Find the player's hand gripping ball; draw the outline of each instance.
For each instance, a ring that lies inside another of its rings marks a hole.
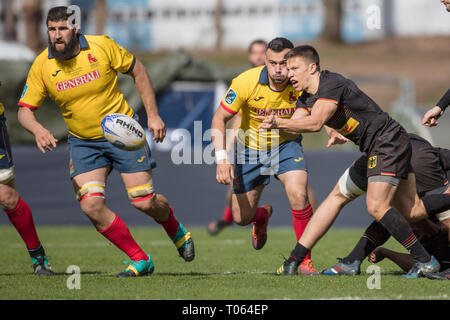
[[[136,120],[126,115],[117,113],[113,113],[105,116],[101,122],[102,133],[107,140],[116,147],[120,149],[130,151],[137,150],[144,146],[145,142],[145,133],[143,128]]]

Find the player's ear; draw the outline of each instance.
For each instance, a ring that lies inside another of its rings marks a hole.
[[[314,63],[310,63],[309,66],[309,70],[310,74],[314,74],[317,70],[317,65]]]

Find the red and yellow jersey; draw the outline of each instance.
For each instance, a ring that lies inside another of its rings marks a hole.
[[[290,118],[296,109],[295,105],[299,94],[289,83],[283,91],[274,91],[269,86],[268,72],[266,66],[260,66],[246,71],[242,73],[237,77],[233,79],[232,83],[221,103],[221,107],[231,113],[235,114],[241,111],[242,115],[240,130],[238,137],[239,141],[247,147],[257,150],[269,149],[285,141],[277,132],[276,130],[264,131],[259,132],[257,128],[260,124],[261,120],[255,118],[255,116],[262,116],[270,114],[274,114],[281,118]]]
[[[103,138],[100,123],[105,115],[113,113],[121,113],[132,117],[134,113],[126,101],[118,86],[117,72],[126,73],[132,71],[136,60],[134,56],[107,36],[86,36],[78,34],[81,50],[77,56],[62,62],[53,58],[49,49],[44,50],[35,60],[29,72],[25,87],[19,102],[20,106],[27,107],[33,110],[37,109],[43,102],[47,95],[58,104],[60,108],[67,127],[70,133],[81,139],[94,139]]]

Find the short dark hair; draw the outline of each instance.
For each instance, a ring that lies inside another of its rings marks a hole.
[[[277,37],[270,41],[268,45],[267,44],[267,49],[269,49],[277,53],[282,51],[285,49],[290,49],[294,48],[294,47],[293,43],[289,40],[285,38],[281,37]]]
[[[48,26],[48,22],[51,21],[53,22],[66,21],[68,20],[72,13],[68,13],[68,7],[64,6],[57,6],[59,7],[54,7],[49,10],[47,16],[46,23]]]
[[[308,62],[316,64],[318,72],[319,70],[320,72],[320,60],[319,55],[316,49],[313,47],[309,45],[300,45],[290,50],[285,56],[286,60],[290,58],[299,57],[301,57]]]
[[[266,47],[267,47],[267,42],[265,40],[261,39],[257,39],[253,41],[252,41],[249,46],[248,48],[248,52],[252,52],[251,51],[254,45],[258,44],[263,45]]]

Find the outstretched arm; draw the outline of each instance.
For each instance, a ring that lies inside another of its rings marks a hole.
[[[33,111],[26,107],[20,107],[18,111],[18,121],[24,128],[35,136],[35,140],[38,148],[40,149],[42,153],[45,153],[45,150],[52,151],[52,148],[55,148],[58,141],[50,132],[37,121]]]
[[[152,83],[149,75],[144,65],[137,59],[134,67],[130,74],[133,78],[137,89],[140,95],[146,111],[148,120],[148,129],[154,134],[153,140],[157,142],[161,142],[164,140],[166,133],[166,129],[165,125],[163,121],[160,117],[158,111],[155,95]]]
[[[296,119],[281,119],[273,115],[265,116],[258,116],[257,118],[263,121],[258,128],[260,130],[276,129],[277,128],[291,134],[298,134],[306,132],[319,132],[325,124],[333,115],[337,109],[337,104],[328,101],[318,100],[314,105],[310,116],[308,116]]]

